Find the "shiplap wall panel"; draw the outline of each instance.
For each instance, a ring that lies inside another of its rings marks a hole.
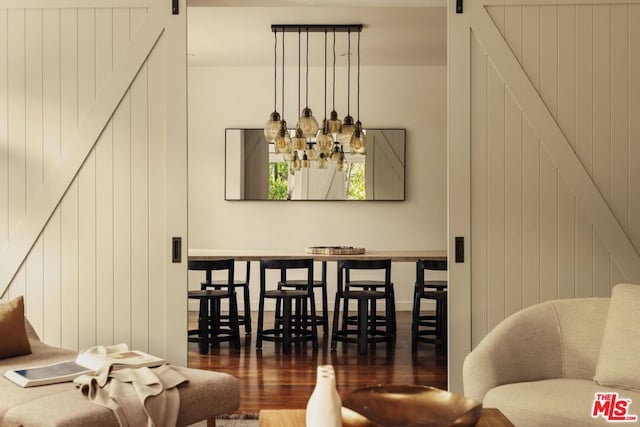
[[[616,53],[611,51],[611,26],[610,5],[595,5],[593,9],[593,113],[592,121],[593,131],[593,172],[592,176],[596,184],[606,201],[610,202],[610,187],[611,165],[610,161],[611,143],[611,56]]]
[[[98,304],[97,299],[96,276],[96,208],[97,204],[96,187],[96,159],[95,150],[92,150],[78,176],[79,215],[78,222],[79,246],[78,261],[79,268],[78,273],[79,286],[78,297],[81,303],[78,308],[79,329],[78,334],[78,348],[88,348],[97,344],[96,330],[98,322],[96,316]]]
[[[61,148],[61,125],[60,120],[61,90],[60,86],[61,78],[60,11],[56,9],[43,9],[42,14],[43,58],[43,135],[43,160],[44,180],[51,176],[54,167],[60,156]]]
[[[147,348],[149,343],[148,299],[149,291],[149,271],[148,224],[149,218],[148,197],[131,197],[131,306],[136,308],[131,311],[131,341],[134,348]],[[146,194],[149,188],[148,173],[149,166],[148,161],[149,156],[148,147],[148,64],[144,64],[131,87],[131,166],[131,194]],[[146,9],[133,9],[130,18],[132,33],[143,23],[147,16]]]
[[[582,206],[578,202],[576,216],[576,297],[588,297],[593,296],[594,268],[593,226],[585,214]]]
[[[610,205],[616,217],[625,230],[629,229],[628,205],[629,199],[629,162],[629,153],[628,149],[630,142],[628,138],[629,132],[628,114],[629,66],[629,34],[628,7],[624,5],[611,5],[611,45],[612,50],[610,68],[611,75],[610,96],[611,110],[610,114],[611,146],[610,154],[611,158],[610,191]]]
[[[559,254],[558,247],[558,216],[559,212],[558,201],[558,171],[545,148],[541,145],[540,156],[540,270],[540,294],[539,296],[540,302],[558,298],[558,258]]]
[[[557,25],[558,36],[557,40],[558,44],[558,106],[556,119],[571,145],[575,150],[576,132],[576,28],[576,14],[575,7],[571,6],[562,5],[557,7],[558,14]]]
[[[164,136],[171,129],[176,135],[181,125],[166,122],[167,63],[164,49],[171,49],[171,59],[182,55],[183,43],[171,44],[185,34],[178,29],[185,15],[174,17],[151,1],[138,3],[141,7],[129,8],[127,2],[97,4],[47,3],[45,10],[32,3],[0,9],[0,250],[9,251],[21,241],[20,252],[30,250],[15,266],[1,266],[10,283],[1,283],[3,299],[25,294],[27,314],[45,342],[70,348],[86,348],[93,345],[123,342],[162,355],[170,353],[174,362],[185,363],[179,349],[187,347],[175,341],[182,333],[175,318],[170,328],[166,326],[167,310],[178,313],[185,307],[175,310],[175,299],[167,301],[166,279],[169,268],[176,279],[183,265],[166,266],[169,258],[167,232],[171,225],[171,235],[184,234],[179,214],[167,221],[168,194],[175,196],[182,177],[166,164],[175,165],[183,143]],[[50,187],[53,191],[45,203],[37,203]],[[171,172],[174,185],[169,188],[167,177]],[[178,90],[171,92],[172,99],[181,95]],[[172,150],[172,156],[167,158],[165,150]]]
[[[505,96],[504,85],[493,64],[489,62],[487,69],[487,178],[487,234],[489,238],[487,242],[487,317],[487,326],[489,330],[496,326],[505,316],[505,271],[504,267],[505,251],[505,235],[504,231],[505,217],[505,200],[504,195],[505,179]]]
[[[540,73],[540,81],[539,91],[550,113],[557,119],[558,113],[558,56],[559,46],[558,23],[558,11],[557,6],[549,6],[547,7],[541,7],[539,13],[539,25],[541,29],[539,33],[540,47],[539,51]]]
[[[26,188],[27,194],[34,194],[43,183],[42,152],[43,135],[42,126],[42,119],[43,62],[42,11],[38,9],[26,10],[26,42],[25,46],[26,80],[25,94],[27,102],[25,106],[26,122],[30,124],[26,128],[26,147],[27,163]]]
[[[78,279],[79,283],[78,298],[80,303],[78,309],[78,347],[82,349],[88,348],[97,344],[96,335],[96,312],[97,308],[96,289],[96,158],[95,147],[90,153],[78,174],[78,267]],[[96,98],[96,37],[95,14],[94,9],[78,9],[78,120],[80,124],[87,115]]]
[[[503,317],[526,306],[557,298],[608,296],[613,285],[629,279],[612,254],[553,158],[551,142],[542,140],[502,78],[500,70],[495,70],[480,41],[471,37],[471,122],[472,126],[471,221],[473,231],[472,258],[472,340],[474,344]],[[640,136],[640,86],[630,77],[640,71],[640,32],[631,23],[640,18],[640,5],[600,4],[566,5],[526,5],[492,6],[487,9],[492,20],[553,118],[620,225],[636,248],[640,247],[639,232],[640,203],[636,189],[640,184],[640,174],[631,166],[640,161],[640,151],[634,143]]]
[[[576,136],[575,149],[586,170],[591,174],[593,170],[592,126],[593,114],[593,41],[593,6],[576,7],[576,10],[576,97],[575,101],[576,109]]]
[[[0,10],[0,114],[0,170],[2,174],[0,177],[0,245],[6,245],[9,240],[9,153],[8,128],[7,126],[8,118],[8,53],[7,49],[8,43],[8,10]]]
[[[28,280],[25,296],[25,314],[31,323],[37,330],[42,331],[44,307],[44,240],[42,234],[37,240],[30,253],[30,257],[26,260],[27,276]]]
[[[559,175],[558,180],[558,239],[558,284],[557,297],[562,299],[575,297],[576,273],[575,261],[576,245],[576,199],[563,178]]]
[[[523,305],[528,306],[538,303],[540,299],[540,199],[540,142],[525,115],[523,126],[523,145],[522,182],[523,188],[522,192],[523,202],[523,278],[522,282],[523,290]]]
[[[136,112],[131,110],[131,95],[126,95],[63,197],[4,296],[26,295],[27,312],[37,330],[48,343],[71,348],[85,348],[97,343],[132,342],[132,295],[136,294],[140,306],[137,347],[148,348],[148,280],[144,278],[148,273],[148,210],[145,206],[148,188],[147,109],[148,99],[146,65],[139,81],[134,81]],[[133,33],[146,21],[147,9],[39,9],[4,9],[1,16],[8,24],[0,35],[6,39],[0,67],[3,84],[13,89],[6,92],[6,113],[0,109],[5,118],[8,148],[2,159],[7,165],[2,186],[7,202],[1,210],[6,218],[1,239],[5,242],[27,209],[27,194],[36,193],[52,171],[55,164],[71,147],[67,145],[76,130],[130,46]],[[140,289],[132,290],[132,247],[136,247]],[[137,168],[136,198],[132,192],[132,154]],[[136,217],[137,245],[133,243],[131,220]],[[132,134],[141,144],[134,149],[131,144]],[[165,80],[158,80],[156,88],[161,88]],[[163,141],[160,137],[157,149],[162,149]],[[162,188],[160,172],[157,187]]]
[[[60,249],[61,255],[61,345],[65,348],[78,348],[79,308],[78,253],[78,183],[75,179],[67,191],[62,201],[60,210],[61,222],[61,245]]]
[[[160,107],[165,105],[165,92],[162,88],[165,77],[162,65],[164,61],[164,40],[161,36],[157,43],[157,48],[153,50],[149,56],[147,72],[148,84],[148,120],[155,125],[149,127],[148,143],[149,163],[148,177],[149,181],[148,199],[149,203],[149,262],[148,312],[149,332],[149,351],[156,353],[164,348],[164,332],[162,328],[165,312],[164,304],[166,296],[162,287],[156,285],[160,283],[165,283],[167,275],[166,269],[157,267],[163,265],[168,254],[166,248],[165,236],[161,231],[164,226],[164,218],[156,213],[165,209],[165,195],[164,188],[158,184],[165,174],[164,169],[166,163],[165,152],[161,147],[165,144],[165,135],[163,131],[166,119],[164,109]]]
[[[9,197],[8,201],[9,211],[9,230],[15,228],[26,211],[26,183],[24,178],[26,173],[25,142],[25,98],[23,94],[25,83],[25,15],[24,10],[17,9],[8,11],[8,56],[16,59],[8,62],[8,118],[7,122],[10,159],[8,164],[9,176]],[[20,281],[24,283],[24,276],[20,276]]]
[[[474,237],[471,242],[471,251],[474,261],[474,267],[471,278],[473,285],[471,297],[472,338],[484,336],[487,331],[487,237],[486,229],[487,221],[487,90],[486,84],[488,63],[487,58],[476,38],[472,36],[471,49],[471,63],[475,72],[472,75],[472,92],[471,96],[472,110],[477,113],[472,116],[471,129],[472,138],[471,143],[472,174],[473,178],[471,183],[472,211],[471,225],[474,232]]]
[[[510,315],[521,309],[522,305],[523,249],[522,229],[523,223],[522,188],[522,175],[521,171],[523,159],[522,134],[522,111],[515,101],[512,94],[505,87],[505,240],[505,314]]]
[[[113,263],[114,258],[113,179],[113,125],[110,121],[103,131],[95,147],[96,161],[96,261],[96,297],[99,302],[97,306],[97,319],[101,319],[97,324],[96,338],[99,343],[114,342],[114,287],[114,274]],[[98,97],[113,68],[113,11],[109,9],[99,9],[95,11],[96,45],[95,59],[96,63],[96,84]]]
[[[60,203],[61,229],[61,305],[60,344],[66,348],[78,348],[78,294],[79,290],[78,273],[78,193],[77,180],[73,181]],[[60,103],[61,157],[70,148],[70,138],[78,126],[78,96],[77,92],[78,70],[77,64],[78,52],[78,34],[77,9],[61,9],[60,14],[60,73],[61,77],[60,88]]]
[[[44,274],[43,297],[44,301],[43,310],[43,323],[37,330],[40,334],[41,339],[52,345],[61,345],[61,244],[61,227],[60,208],[58,207],[49,220],[46,227],[43,232],[44,242]]]
[[[118,249],[114,251],[113,279],[114,296],[113,301],[115,310],[114,325],[114,342],[130,342],[131,318],[131,267],[130,263],[131,235],[131,200],[130,181],[131,165],[130,160],[131,143],[130,139],[131,119],[130,93],[126,93],[112,118],[113,128],[113,207],[114,247]],[[116,68],[127,50],[129,43],[129,34],[130,28],[129,9],[116,8],[113,13],[113,67]]]
[[[635,165],[629,168],[629,183],[640,183],[640,168],[634,167],[640,163],[640,144],[636,143],[640,140],[640,120],[636,119],[640,116],[640,79],[636,78],[640,73],[640,50],[634,47],[640,46],[640,25],[629,25],[629,44],[628,48],[629,62],[629,76],[634,76],[629,81],[629,96],[628,100],[629,112],[629,165]],[[629,185],[629,233],[637,251],[640,251],[640,206],[640,191],[637,191],[637,185]],[[640,22],[640,5],[630,5],[628,21],[632,23]]]
[[[149,323],[148,319],[149,271],[149,250],[148,245],[149,235],[148,230],[149,210],[147,197],[133,197],[131,201],[131,281],[132,285],[131,298],[131,305],[136,308],[131,313],[132,334],[131,339],[133,346],[139,348],[148,346]],[[133,166],[131,170],[131,194],[146,194],[149,185],[148,178],[148,125],[147,120],[148,114],[147,101],[148,97],[147,86],[148,82],[147,75],[148,66],[144,65],[131,89],[132,120],[131,139],[131,162]]]

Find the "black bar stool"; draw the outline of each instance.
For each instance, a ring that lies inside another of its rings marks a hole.
[[[327,285],[327,262],[322,260],[321,279],[319,280],[313,279],[313,289],[321,288],[322,306],[322,315],[320,316],[316,315],[317,322],[322,324],[324,336],[328,334],[328,308]],[[306,289],[307,284],[307,280],[292,280],[286,278],[286,270],[285,270],[283,279],[282,277],[278,284],[279,289],[284,289],[291,288],[301,290]],[[296,307],[297,312],[295,317],[296,321],[306,321],[307,308],[305,303],[298,311],[298,307]],[[279,300],[276,305],[276,325],[281,322],[280,305]]]
[[[442,345],[445,350],[447,346],[447,290],[448,284],[446,280],[426,280],[425,274],[425,270],[440,271],[445,271],[449,268],[446,260],[418,260],[416,263],[416,280],[414,288],[413,317],[412,315],[412,351],[416,351],[418,342],[432,343],[438,345]],[[420,304],[422,299],[436,300],[436,314],[420,315]]]
[[[260,260],[260,292],[258,320],[258,328],[256,342],[256,348],[261,349],[263,340],[282,343],[284,354],[291,352],[291,343],[311,341],[314,351],[318,349],[316,309],[313,288],[313,258],[301,259]],[[307,273],[306,286],[302,289],[267,289],[266,278],[266,270],[280,270],[280,281],[286,281],[286,271],[292,269],[304,269]],[[276,323],[273,329],[264,329],[264,307],[266,299],[275,299],[277,304],[282,303],[282,321]],[[298,307],[302,307],[307,301],[310,309],[307,322],[298,321],[294,322],[292,309],[294,302]]]
[[[236,350],[240,348],[240,340],[236,294],[234,284],[234,260],[229,258],[224,260],[198,261],[188,261],[188,270],[205,271],[207,280],[211,279],[212,271],[226,270],[228,279],[225,286],[220,285],[220,289],[188,291],[188,299],[199,299],[199,308],[198,329],[188,330],[188,342],[198,342],[200,354],[209,354],[209,345],[225,341],[231,341]],[[222,299],[229,299],[229,312],[226,324],[222,321],[221,306]]]
[[[244,310],[243,314],[238,314],[238,321],[239,325],[244,325],[245,331],[246,334],[250,334],[252,329],[251,324],[251,318],[250,295],[249,289],[250,283],[250,270],[251,262],[246,260],[245,279],[243,280],[234,279],[233,286],[235,288],[243,288],[243,298]],[[208,273],[205,281],[201,281],[201,291],[211,287],[215,289],[220,289],[223,287],[228,286],[228,282],[224,280],[212,280],[211,274]],[[223,324],[228,324],[228,316],[223,314],[222,319],[224,319]]]
[[[383,260],[339,260],[337,264],[338,276],[337,290],[334,310],[331,349],[335,350],[337,346],[337,341],[357,343],[359,354],[367,354],[367,344],[382,342],[386,342],[389,347],[393,344],[395,327],[395,311],[393,285],[391,281],[391,259]],[[384,270],[384,281],[368,281],[364,280],[351,281],[351,270]],[[356,299],[358,304],[357,329],[349,329],[348,299]],[[386,307],[383,329],[378,329],[380,323],[375,308],[376,300],[384,300]],[[340,304],[342,300],[345,304],[342,314],[343,318],[342,327],[339,329]]]

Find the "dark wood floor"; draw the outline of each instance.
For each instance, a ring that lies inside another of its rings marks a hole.
[[[262,351],[255,351],[255,335],[243,335],[240,351],[232,349],[228,342],[213,347],[209,355],[199,355],[196,343],[189,343],[189,367],[226,372],[239,378],[241,385],[241,406],[237,412],[257,412],[261,409],[304,408],[316,382],[316,366],[320,364],[330,364],[334,366],[338,391],[342,395],[360,387],[378,384],[410,384],[429,385],[443,389],[447,389],[447,359],[444,353],[431,344],[420,343],[417,353],[412,355],[410,333],[411,316],[409,312],[397,312],[398,331],[394,349],[387,351],[385,343],[370,348],[369,354],[362,356],[358,355],[356,345],[339,343],[336,352],[330,352],[330,337],[323,337],[320,331],[320,350],[314,354],[310,345],[295,347],[290,355],[284,355],[273,342],[264,342]],[[195,324],[196,313],[190,313],[190,323]],[[252,319],[258,319],[255,313]]]

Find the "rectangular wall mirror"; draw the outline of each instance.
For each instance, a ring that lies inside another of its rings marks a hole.
[[[319,169],[313,160],[309,168],[291,172],[288,163],[281,154],[274,153],[273,145],[265,141],[262,129],[247,129],[227,128],[225,132],[225,200],[383,200],[400,201],[405,199],[405,157],[406,129],[365,129],[368,142],[367,155],[352,155],[345,146],[345,154],[348,166],[346,171],[339,171],[334,162],[329,161],[327,169]]]

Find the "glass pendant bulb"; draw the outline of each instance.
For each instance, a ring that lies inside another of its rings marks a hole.
[[[303,168],[309,168],[310,164],[310,162],[309,160],[306,152],[304,152],[302,157],[301,166]]]
[[[318,151],[327,155],[331,154],[332,147],[334,142],[331,133],[329,133],[326,126],[326,122],[324,122],[322,130],[318,132],[318,135],[316,139],[317,149]]]
[[[292,144],[291,138],[287,129],[286,121],[282,120],[280,126],[278,134],[274,142],[274,149],[277,154],[283,153],[290,152]]]
[[[354,124],[353,117],[349,115],[346,115],[342,123],[342,127],[339,135],[338,136],[338,141],[342,144],[347,145],[350,141],[353,134],[355,130],[355,126]]]
[[[326,169],[328,165],[327,158],[324,153],[320,153],[318,157],[318,169]]]
[[[356,121],[355,130],[350,141],[351,153],[356,154],[364,155],[366,154],[368,142],[365,134],[362,129],[362,125],[360,121]]]
[[[298,158],[298,153],[299,152],[295,151],[293,153],[293,159],[291,163],[291,168],[295,171],[296,171],[300,170],[301,166],[301,162],[299,156]]]
[[[346,172],[348,168],[348,163],[345,158],[345,155],[342,149],[343,148],[341,148],[338,161],[337,163],[337,167],[338,171]]]
[[[318,122],[313,115],[311,108],[305,107],[302,111],[301,116],[298,122],[298,126],[297,127],[301,129],[303,133],[303,136],[310,138],[316,136],[319,128]]]
[[[318,157],[318,151],[314,148],[314,144],[310,142],[308,142],[307,145],[306,150],[305,150],[309,160],[316,160]]]
[[[295,137],[291,138],[292,142],[292,146],[293,150],[296,150],[301,151],[305,149],[306,145],[306,139],[303,135],[303,133],[302,129],[298,127],[295,132]]]
[[[276,110],[270,114],[270,118],[266,123],[264,129],[264,135],[265,139],[269,142],[274,142],[279,133],[281,120],[280,115]]]
[[[328,121],[328,128],[330,133],[336,134],[340,133],[342,126],[342,122],[338,117],[337,113],[334,109],[330,114],[330,118]]]
[[[339,142],[336,141],[334,144],[333,149],[330,156],[330,159],[335,162],[338,163],[340,159],[340,156],[341,150]]]

